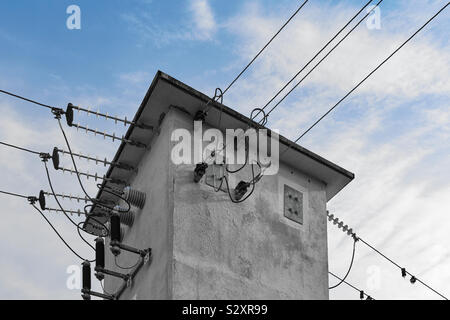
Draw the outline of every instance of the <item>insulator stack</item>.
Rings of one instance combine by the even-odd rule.
[[[111,237],[111,241],[114,241],[121,242],[122,238],[122,232],[120,224],[120,219],[119,215],[115,214],[113,214],[110,218],[110,227]]]
[[[123,123],[126,127],[126,125],[134,126],[138,127],[142,129],[153,130],[153,126],[151,126],[141,123],[137,123],[133,121],[129,121],[126,117],[123,119],[119,118],[116,116],[111,116],[106,113],[104,114],[99,112],[99,110],[95,111],[91,111],[90,108],[86,109],[78,106],[74,106],[73,104],[69,103],[66,110],[66,119],[69,126],[71,126],[73,121],[73,109],[77,110],[78,112],[82,111],[88,114],[93,114],[97,116],[97,119],[99,116],[104,118],[107,120],[113,120],[116,124],[119,122]]]
[[[134,146],[142,148],[146,148],[147,147],[145,144],[129,139],[124,138],[123,136],[121,137],[117,137],[114,133],[110,134],[105,132],[99,131],[96,129],[91,129],[86,126],[82,126],[79,124],[75,124],[77,125],[72,125],[77,128],[77,130],[81,129],[85,131],[86,133],[90,132],[95,134],[93,135],[99,135],[103,136],[104,140],[106,137],[111,138],[113,142],[117,140],[117,141],[121,141]]]
[[[97,237],[95,241],[96,242],[95,249],[96,257],[95,264],[96,262],[95,269],[96,273],[95,274],[96,278],[100,281],[104,279],[103,269],[105,268],[105,252],[104,241],[101,237]]]
[[[45,194],[43,190],[40,190],[39,196],[38,199],[41,209],[44,210],[46,209],[46,205]]]
[[[141,209],[144,207],[146,199],[146,194],[140,191],[133,189],[129,187],[127,187],[123,189],[123,195],[126,200],[127,201],[132,205],[137,207]]]
[[[82,281],[83,289],[88,291],[91,290],[91,269],[89,261],[85,260],[82,264]]]
[[[96,251],[96,269],[99,268],[104,268],[105,266],[105,257],[104,242],[103,238],[99,237],[95,239],[96,243],[96,247],[95,245]]]
[[[101,180],[117,184],[126,185],[126,182],[119,179],[105,177],[103,174],[103,176],[99,176],[97,173],[93,174],[91,174],[88,172],[82,172],[78,171],[78,174],[87,178],[87,179],[92,178],[94,178],[95,181],[100,180]],[[72,174],[77,174],[77,171],[70,169],[62,167],[58,167],[57,170],[60,170],[64,172],[68,172]]]
[[[86,214],[80,210],[81,209],[75,210],[64,210],[64,211],[60,209],[48,208],[46,208],[44,209],[50,212],[63,212],[67,213],[71,215],[75,214],[79,216]]]
[[[69,195],[63,194],[55,194],[48,192],[44,192],[43,190],[43,194],[46,196],[55,196],[63,199],[76,200],[77,202],[81,202],[79,201],[86,203],[90,202],[90,199],[86,197],[82,197]]]
[[[98,158],[97,155],[95,158],[88,155],[84,155],[81,153],[77,153],[66,151],[62,149],[59,149],[55,147],[54,149],[53,156],[55,156],[55,151],[60,153],[63,155],[65,154],[69,155],[72,154],[72,156],[77,157],[80,159],[84,159],[88,161],[94,161],[96,165],[102,164],[106,167],[108,165],[122,169],[132,171],[136,170],[135,169],[135,168],[129,165],[114,161],[108,161],[107,158],[103,159],[103,160]]]
[[[356,235],[353,231],[353,229],[348,227],[348,225],[344,225],[344,222],[339,220],[340,219],[336,217],[332,214],[329,214],[327,210],[327,215],[328,219],[331,223],[331,220],[335,226],[336,224],[339,229],[343,228],[342,229],[342,231],[347,233],[347,235],[352,236],[357,240]]]

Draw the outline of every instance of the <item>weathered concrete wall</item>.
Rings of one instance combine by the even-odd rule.
[[[278,175],[265,177],[257,184],[253,195],[243,203],[233,204],[225,192],[215,192],[209,185],[192,183],[193,173],[193,166],[180,165],[174,169],[174,210],[173,214],[174,232],[173,248],[174,252],[173,269],[173,299],[328,299],[327,231],[326,226],[326,204],[325,185],[299,172],[294,172],[282,165]],[[283,214],[283,191],[284,183],[304,192],[305,207],[303,226],[285,218]],[[179,114],[177,126],[192,129],[192,118]],[[247,170],[239,177],[231,180],[235,181],[231,188],[240,180],[250,180],[251,174]]]
[[[132,184],[134,188],[148,193],[145,208],[137,215],[134,225],[125,235],[124,242],[140,248],[153,247],[153,262],[141,271],[132,287],[126,290],[122,299],[328,299],[327,231],[326,226],[326,197],[324,184],[300,172],[291,170],[281,164],[280,173],[275,176],[266,176],[257,184],[253,195],[243,203],[235,204],[230,201],[227,194],[221,191],[216,193],[209,185],[193,183],[193,165],[174,165],[170,159],[170,151],[175,142],[170,141],[171,131],[176,128],[185,128],[192,132],[193,128],[192,117],[172,107],[163,121],[160,135],[154,140],[151,151],[144,156],[139,167],[139,172]],[[283,216],[283,188],[286,184],[304,193],[303,226],[289,220]],[[136,261],[136,256],[124,253],[117,259],[121,265],[130,266]],[[248,169],[239,173],[237,177],[231,179],[230,189],[240,180],[248,180],[252,176]],[[119,281],[109,278],[106,282],[106,292],[119,286]],[[108,253],[107,266],[116,271],[110,252]]]
[[[150,264],[143,267],[137,276],[132,287],[127,289],[121,299],[172,299],[171,280],[173,227],[172,214],[173,210],[172,189],[173,184],[171,172],[172,166],[169,160],[170,152],[170,139],[172,128],[170,119],[165,119],[160,128],[160,133],[152,141],[150,151],[146,153],[140,163],[137,174],[131,184],[132,188],[146,193],[146,203],[142,210],[133,208],[136,214],[134,223],[131,228],[126,227],[123,243],[142,249],[152,247],[152,259]],[[137,255],[123,251],[117,258],[118,264],[123,267],[133,266],[137,260]],[[107,276],[105,283],[106,292],[113,292],[121,285],[121,280]],[[118,272],[129,272],[115,266],[114,258],[108,249],[107,254],[107,267]]]

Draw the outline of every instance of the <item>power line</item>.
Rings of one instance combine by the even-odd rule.
[[[266,117],[268,117],[285,99],[289,94],[293,91],[312,73],[330,54],[349,36],[376,8],[380,5],[383,0],[380,0],[372,9],[371,11],[367,12],[367,14],[361,19],[359,21],[330,51],[308,72],[305,76],[286,93],[266,114]]]
[[[41,155],[41,153],[39,152],[28,149],[14,145],[3,142],[0,141],[0,144],[3,145],[13,148],[23,151],[28,152],[34,154]]]
[[[64,239],[61,235],[47,218],[42,212],[42,211],[37,208],[34,204],[37,199],[37,198],[20,194],[9,192],[4,191],[0,190],[0,193],[4,194],[21,198],[24,198],[29,200],[31,205],[37,210],[46,221],[61,240],[72,253],[82,260],[86,260],[82,257],[74,250],[72,248]],[[95,261],[94,259],[90,262]]]
[[[359,238],[361,241],[363,243],[381,256],[392,264],[399,268],[400,269],[420,283],[435,293],[443,298],[443,299],[448,300],[448,298],[430,286],[426,283],[415,276],[413,275],[404,268],[381,252],[361,238]]]
[[[57,194],[54,189],[52,184],[49,172],[47,165],[47,164],[44,160],[44,164],[48,181],[48,182],[54,198],[56,202],[61,210],[61,211],[66,217],[77,229],[77,230],[80,229],[84,231],[82,232],[86,232],[85,230],[80,228],[79,224],[75,223],[69,216],[66,212],[64,208],[62,206],[56,195]],[[96,249],[87,241],[82,237],[81,237],[84,242],[90,247],[94,250]]]
[[[236,77],[228,86],[223,92],[222,95],[224,95],[233,85],[240,77],[250,66],[258,57],[270,44],[278,35],[285,27],[297,14],[304,6],[308,1],[309,0],[305,0],[301,5],[290,17],[283,25],[272,37],[256,55]]]
[[[297,76],[309,66],[311,62],[312,62],[327,48],[329,44],[337,38],[342,31],[346,29],[351,22],[374,0],[370,0],[328,41],[291,79],[261,108],[255,108],[252,112],[251,119],[255,119],[262,111],[264,114],[264,109],[294,80]],[[322,63],[359,25],[383,0],[380,0],[372,10],[367,13],[336,45],[304,76],[277,104],[266,114],[265,113],[262,119],[264,125],[267,121],[267,118],[272,111],[302,82],[314,71],[316,67]],[[219,152],[224,150],[228,144],[227,143]],[[253,112],[258,112],[254,115],[253,117]]]
[[[31,99],[27,98],[24,97],[7,91],[3,90],[0,89],[0,93],[3,93],[25,101],[30,102],[37,105],[48,108],[54,110],[52,109],[56,109],[55,108],[49,105],[44,104]]]
[[[346,232],[350,235],[355,239],[357,239],[388,261],[395,266],[401,270],[403,278],[407,275],[411,276],[411,283],[418,282],[420,283],[444,299],[448,301],[448,298],[415,276],[409,272],[403,267],[374,247],[367,242],[363,239],[352,232]],[[344,223],[337,218],[334,214],[327,213],[329,221],[333,221],[333,223],[338,225],[339,230],[342,226],[344,232],[352,230],[353,229],[348,229],[347,225],[344,226]]]
[[[24,198],[28,199],[30,197],[28,196],[27,196],[15,193],[9,192],[4,191],[0,190],[0,193],[8,195],[17,197]]]
[[[58,122],[59,126],[60,129],[65,141],[67,147],[69,151],[70,157],[72,161],[77,178],[77,179],[82,190],[88,199],[94,204],[92,209],[91,212],[98,205],[101,207],[111,210],[113,209],[113,208],[101,203],[95,199],[91,198],[85,189],[80,177],[81,173],[78,170],[71,147],[65,132],[61,124],[60,117],[61,116],[57,115],[56,118]],[[115,195],[119,198],[123,200],[127,203],[128,207],[125,213],[129,212],[131,207],[130,202],[125,199],[119,195],[106,191],[108,193]]]
[[[311,62],[315,60],[328,46],[328,45],[336,39],[342,31],[346,29],[351,22],[374,0],[370,0],[336,33],[310,60],[283,86],[261,109],[254,117],[258,116],[261,111],[262,111],[291,83],[295,80],[295,78],[309,66]],[[350,31],[351,33],[354,29],[354,28]],[[338,44],[339,46],[339,43],[343,41],[341,40]],[[379,2],[377,5],[378,6]]]
[[[216,89],[216,93],[214,97],[214,98],[208,100],[208,101],[205,106],[205,111],[204,109],[203,114],[206,114],[210,110],[212,106],[207,107],[211,102],[217,98],[218,99],[222,99],[224,95],[234,84],[241,76],[253,63],[259,56],[270,44],[286,26],[298,13],[306,4],[309,0],[305,0],[300,6],[290,17],[282,26],[272,37],[264,46],[253,58],[244,68],[234,79],[223,92],[218,88]],[[221,109],[220,118],[222,113],[222,107]],[[217,94],[217,91],[220,91],[220,94]]]
[[[355,286],[351,284],[344,279],[341,278],[330,271],[328,271],[328,273],[337,279],[341,281],[356,291],[358,291],[360,294],[360,298],[362,295],[362,297],[366,296],[367,298],[367,300],[374,300],[373,298],[362,290],[361,290]]]
[[[440,14],[449,4],[448,3],[443,7],[415,32],[392,53],[384,60],[362,80],[351,90],[331,108],[314,123],[303,133],[294,141],[296,143],[313,128],[330,113],[343,101],[359,87],[363,83],[382,66],[416,35],[426,26]],[[286,151],[290,149],[289,147]]]
[[[94,201],[89,195],[85,189],[83,184],[81,181],[80,175],[77,168],[73,155],[72,150],[69,143],[66,135],[61,124],[60,118],[57,118],[58,123],[63,136],[69,151],[70,156],[75,170],[78,181],[82,190],[86,196],[90,201],[94,203]]]
[[[31,204],[41,215],[46,221],[57,235],[60,239],[70,251],[80,259],[84,261],[85,259],[78,254],[65,240],[43,213],[42,211],[33,204]],[[89,261],[92,262],[96,260],[94,259]],[[86,240],[85,242],[87,242]]]
[[[310,131],[332,111],[360,86],[372,75],[391,58],[401,49],[424,28],[442,12],[450,3],[448,3],[443,7],[415,32],[404,42],[393,52],[374,69],[362,80],[342,98],[332,107],[314,123],[293,142],[296,143],[304,136]],[[293,144],[291,144],[282,152],[280,153],[279,158],[291,149]],[[266,171],[266,166],[262,171],[261,175]]]

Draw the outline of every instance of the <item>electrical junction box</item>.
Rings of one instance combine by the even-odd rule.
[[[284,185],[284,216],[289,219],[299,224],[303,224],[303,193],[287,185]]]

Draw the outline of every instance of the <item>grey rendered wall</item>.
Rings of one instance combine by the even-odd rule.
[[[174,169],[173,254],[173,299],[328,299],[328,271],[326,215],[326,198],[324,184],[315,180],[300,172],[294,172],[282,165],[278,175],[265,177],[257,184],[254,194],[245,202],[238,204],[232,203],[225,192],[214,192],[212,188],[204,184],[196,184],[192,182],[193,166],[181,165]],[[305,208],[303,226],[293,222],[283,217],[283,189],[284,183],[303,192],[305,197]],[[192,118],[178,112],[176,126],[193,130]],[[248,170],[243,176],[232,179],[231,189],[240,179],[247,180],[252,177]]]
[[[153,258],[150,265],[143,268],[132,286],[125,291],[121,299],[328,299],[328,276],[326,210],[326,200],[324,184],[300,172],[291,170],[282,165],[278,175],[264,177],[257,185],[254,193],[245,203],[233,204],[224,192],[214,192],[212,188],[202,183],[198,184],[193,183],[193,165],[173,165],[170,159],[170,151],[175,142],[170,141],[171,132],[178,127],[193,130],[192,117],[172,107],[162,122],[160,135],[154,139],[151,150],[143,158],[139,167],[139,172],[132,183],[133,188],[146,192],[147,200],[144,209],[138,212],[133,227],[128,230],[123,242],[140,248],[153,247]],[[283,188],[285,184],[303,192],[306,200],[302,226],[283,217]],[[133,255],[122,253],[117,261],[124,266],[133,265],[137,258]],[[106,291],[111,291],[119,286],[119,281],[108,277],[106,281]],[[231,188],[241,179],[246,180],[252,175],[247,171],[231,179]],[[107,267],[120,272],[114,265],[114,261],[108,250],[107,255]]]
[[[131,187],[146,193],[146,203],[142,210],[132,209],[136,212],[134,224],[131,228],[126,227],[123,243],[142,249],[152,247],[152,258],[151,263],[144,266],[137,276],[132,286],[125,291],[121,299],[172,299],[171,279],[173,227],[172,214],[173,209],[172,190],[173,185],[170,171],[172,166],[169,160],[170,152],[170,137],[172,130],[171,121],[165,118],[160,128],[160,133],[152,141],[151,148],[143,157],[138,167],[138,172],[131,184]],[[133,266],[137,260],[137,256],[123,251],[118,258],[118,263],[123,267]],[[105,283],[106,292],[114,292],[119,286],[121,281],[111,277],[107,277]],[[113,255],[107,250],[107,267],[118,272],[125,272],[115,266]]]

